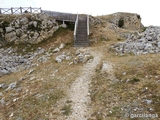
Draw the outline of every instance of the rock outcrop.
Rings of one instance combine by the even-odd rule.
[[[17,43],[15,44],[23,43],[27,43],[36,44],[51,37],[52,37],[53,34],[59,27],[58,23],[54,20],[56,19],[49,18],[49,16],[43,13],[38,14],[34,14],[26,13],[28,14],[18,15],[9,15],[7,16],[11,16],[12,19],[11,20],[7,18],[4,17],[8,15],[1,15],[2,17],[2,19],[0,19],[0,46],[1,46],[5,43]]]
[[[141,18],[140,15],[132,13],[123,13],[120,12],[112,14],[105,16],[100,17],[105,21],[111,23],[112,23],[121,28],[127,29],[131,29],[135,30],[143,28],[143,26],[141,22]]]
[[[156,26],[149,26],[145,31],[139,34],[138,32],[137,35],[132,34],[125,42],[120,42],[116,45],[112,47],[119,53],[130,53],[139,54],[156,53],[160,53],[160,27]]]

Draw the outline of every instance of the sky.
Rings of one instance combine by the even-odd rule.
[[[0,8],[22,7],[37,7],[37,8],[41,7],[43,11],[44,10],[56,11],[63,12],[75,13],[84,14],[89,14],[94,16],[101,15],[106,15],[118,12],[123,12],[136,13],[140,15],[142,19],[142,24],[145,26],[153,25],[156,26],[160,26],[160,22],[159,7],[160,0],[0,0]]]

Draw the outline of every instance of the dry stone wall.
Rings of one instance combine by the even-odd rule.
[[[53,34],[59,27],[58,23],[53,19],[49,18],[49,16],[43,13],[38,14],[34,14],[26,13],[28,14],[20,15],[14,15],[14,18],[13,18],[13,15],[8,15],[7,19],[6,15],[1,15],[0,18],[0,46],[1,46],[6,43],[17,43],[15,44],[24,43],[28,43],[35,44],[47,39],[53,35]],[[12,17],[10,17],[8,16],[12,16]],[[12,20],[9,19],[12,18]]]
[[[141,18],[140,15],[133,13],[125,13],[120,12],[116,13],[109,15],[104,18],[105,21],[115,24],[117,26],[121,27],[125,29],[131,29],[135,30],[143,28],[143,26],[141,22]]]

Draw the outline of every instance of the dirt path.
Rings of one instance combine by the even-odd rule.
[[[69,116],[67,120],[87,120],[87,119],[90,115],[90,110],[89,105],[90,101],[89,90],[89,85],[91,82],[91,76],[93,76],[95,71],[95,69],[98,63],[100,62],[102,54],[91,51],[86,50],[88,51],[87,52],[91,53],[91,55],[95,58],[90,63],[86,63],[83,68],[81,73],[77,79],[76,77],[76,79],[71,86],[70,94],[70,98],[72,102],[72,114]]]
[[[89,89],[89,85],[91,82],[91,76],[93,76],[95,72],[96,67],[97,65],[101,60],[102,55],[96,51],[92,51],[94,50],[87,49],[86,51],[90,53],[95,58],[90,63],[86,63],[83,68],[82,71],[82,72],[78,78],[76,78],[76,79],[71,86],[70,93],[69,92],[70,98],[70,99],[72,102],[72,113],[68,118],[67,120],[87,120],[88,117],[90,117],[90,109],[89,104],[91,100],[90,99]]]

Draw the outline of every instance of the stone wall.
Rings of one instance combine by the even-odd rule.
[[[59,27],[58,23],[53,19],[49,18],[49,16],[43,13],[38,14],[34,14],[26,13],[28,14],[18,15],[14,15],[14,18],[13,15],[1,15],[0,18],[3,18],[1,19],[0,20],[0,46],[1,46],[6,43],[17,43],[15,44],[24,43],[28,43],[35,44],[47,39],[53,35],[53,34]],[[13,19],[10,19],[11,18]]]
[[[143,28],[143,26],[141,22],[141,18],[140,15],[132,13],[124,13],[118,12],[120,13],[116,13],[108,15],[105,17],[104,18],[105,21],[115,24],[118,26],[119,26],[119,22],[121,19],[124,23],[122,26],[122,28],[129,29],[133,29],[135,30]]]

